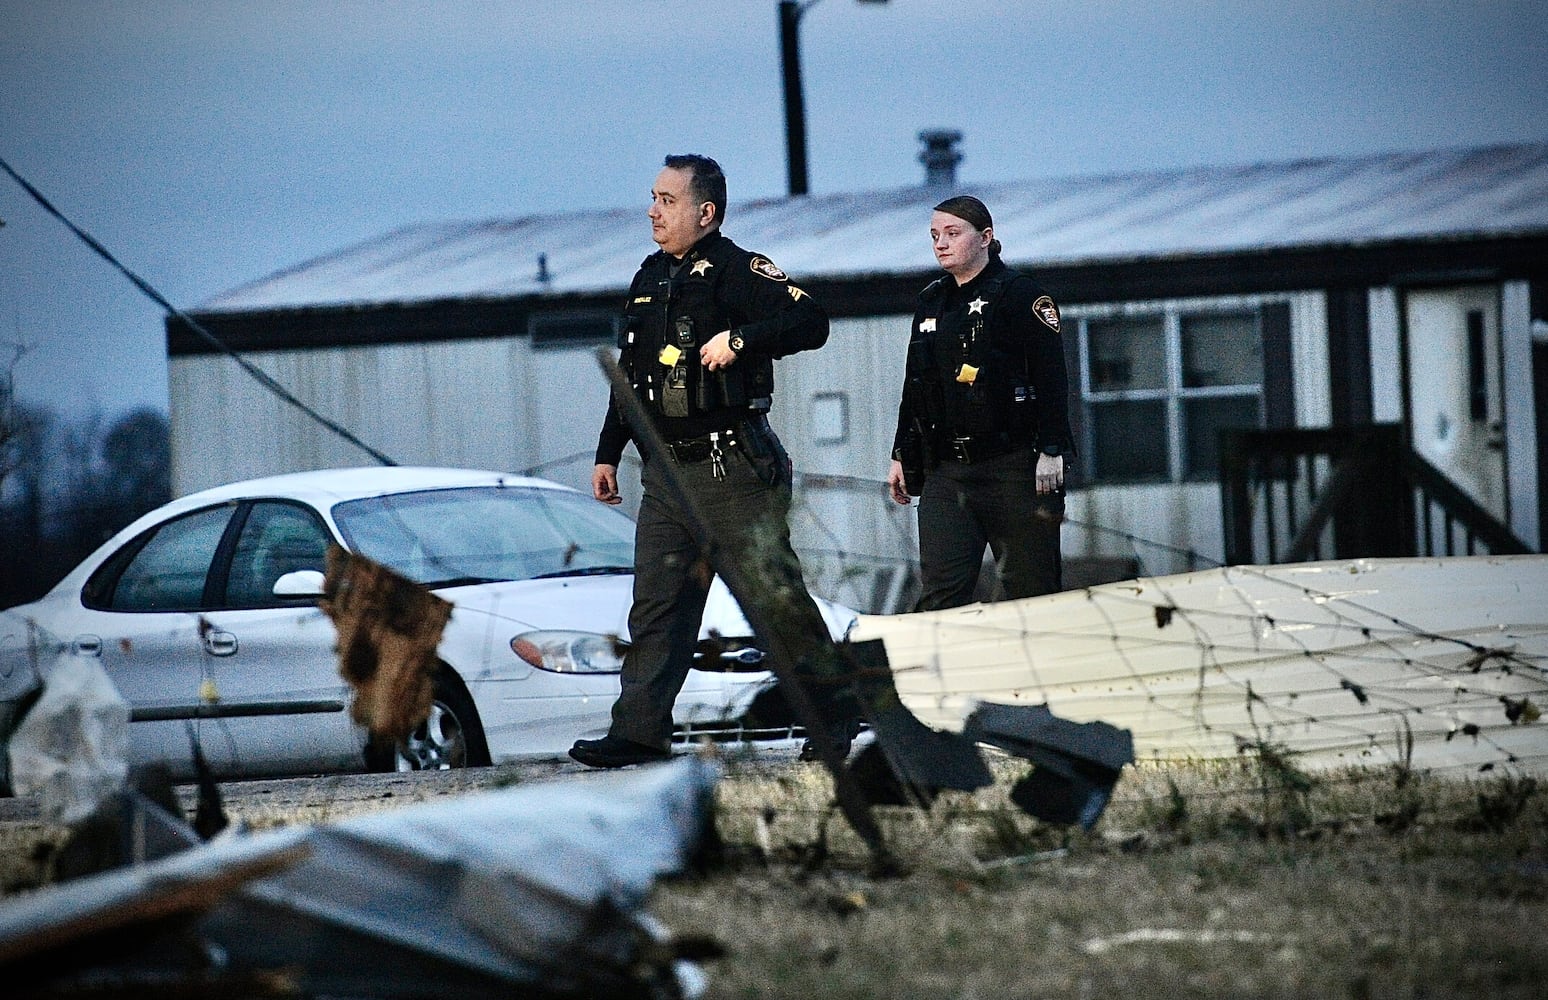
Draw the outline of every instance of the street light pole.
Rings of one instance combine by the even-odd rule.
[[[799,21],[802,15],[816,0],[779,0],[779,17],[787,147],[787,173],[789,195],[806,195],[809,189],[807,167],[804,102],[799,53]]]
[[[787,141],[787,170],[789,195],[806,195],[809,191],[807,167],[806,131],[799,47],[799,24],[801,17],[820,0],[780,0],[778,8]],[[888,0],[856,0],[861,3],[885,4]]]

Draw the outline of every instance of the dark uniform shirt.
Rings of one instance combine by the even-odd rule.
[[[717,230],[700,239],[680,260],[660,250],[644,260],[630,287],[620,361],[663,437],[669,441],[687,440],[730,427],[752,414],[768,410],[773,390],[772,359],[824,345],[830,328],[827,313],[767,258],[743,249]],[[600,434],[595,463],[617,466],[631,434],[616,405],[610,405]],[[743,342],[734,364],[712,373],[699,362],[698,348],[726,329]],[[682,381],[675,404],[669,403],[674,369]]]
[[[911,332],[905,387],[900,404],[893,456],[900,459],[912,435],[923,434],[936,460],[952,456],[948,443],[957,437],[1001,444],[996,450],[1040,449],[1052,454],[1070,454],[1074,449],[1068,414],[1068,379],[1058,307],[1031,278],[1007,267],[996,257],[973,279],[960,287],[949,275],[927,287],[920,297]]]

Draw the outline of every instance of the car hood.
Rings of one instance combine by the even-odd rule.
[[[621,574],[612,576],[574,577],[482,584],[438,590],[438,594],[454,604],[453,619],[488,616],[498,619],[519,630],[562,629],[628,636],[628,613],[632,600],[633,574]],[[754,632],[724,583],[717,577],[713,582],[704,612],[701,639],[713,633],[728,637],[748,637]],[[842,639],[857,619],[856,611],[816,597],[817,604],[834,639]]]

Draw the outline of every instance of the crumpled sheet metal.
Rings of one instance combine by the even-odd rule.
[[[695,755],[660,766],[462,796],[315,826],[223,837],[155,863],[54,887],[0,907],[0,960],[18,955],[18,944],[54,927],[53,944],[71,927],[139,895],[198,884],[230,874],[233,881],[268,863],[290,865],[232,887],[198,922],[198,933],[222,953],[230,969],[297,969],[298,986],[311,993],[394,998],[457,991],[463,996],[508,995],[514,985],[544,996],[626,989],[642,943],[654,934],[654,922],[640,909],[657,878],[681,869],[698,845],[719,771],[714,763]]]
[[[1077,723],[1055,717],[1045,705],[980,704],[956,732],[926,727],[900,700],[882,641],[870,638],[850,645],[857,676],[853,689],[876,737],[849,765],[848,772],[871,804],[930,806],[943,789],[971,791],[991,784],[994,776],[980,754],[978,744],[991,744],[1036,766],[1013,786],[1010,799],[1028,814],[1048,822],[1092,828],[1104,810],[1124,766],[1134,761],[1132,734],[1103,722]]]
[[[1548,555],[1366,560],[1226,568],[1109,584],[1057,595],[899,616],[861,616],[851,640],[882,639],[901,702],[928,726],[959,731],[979,703],[1046,704],[1057,716],[1079,722],[1103,721],[1132,731],[1139,759],[1222,758],[1258,741],[1287,747],[1309,766],[1410,762],[1415,768],[1466,773],[1493,767],[1548,775],[1548,720],[1536,720],[1548,699]]]
[[[77,823],[93,812],[101,802],[121,790],[128,774],[130,707],[118,691],[97,658],[58,651],[42,672],[45,679],[42,694],[9,736],[8,751],[11,782],[17,794],[38,798],[43,816],[51,822]]]
[[[47,665],[68,649],[66,645],[31,618],[10,610],[0,610],[0,701],[18,700],[40,685]]]
[[[1134,762],[1133,734],[1102,722],[1077,723],[1054,716],[1046,705],[1010,705],[983,703],[964,721],[963,736],[992,745],[1036,764],[1034,771],[1017,782],[1010,792],[1011,800],[1029,814],[1051,823],[1076,824],[1089,831],[1104,811],[1123,767]]]

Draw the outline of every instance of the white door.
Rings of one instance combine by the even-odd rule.
[[[1409,291],[1406,296],[1410,419],[1413,449],[1450,478],[1498,520],[1507,522],[1500,338],[1500,289],[1496,286],[1477,286]]]
[[[299,569],[324,570],[326,550],[333,537],[311,509],[284,501],[257,501],[248,512],[225,563],[223,592],[205,613],[203,681],[213,701],[198,725],[203,752],[221,775],[275,775],[361,769],[365,737],[349,716],[350,690],[339,673],[336,629],[314,600],[277,598],[272,590],[279,577]]]

